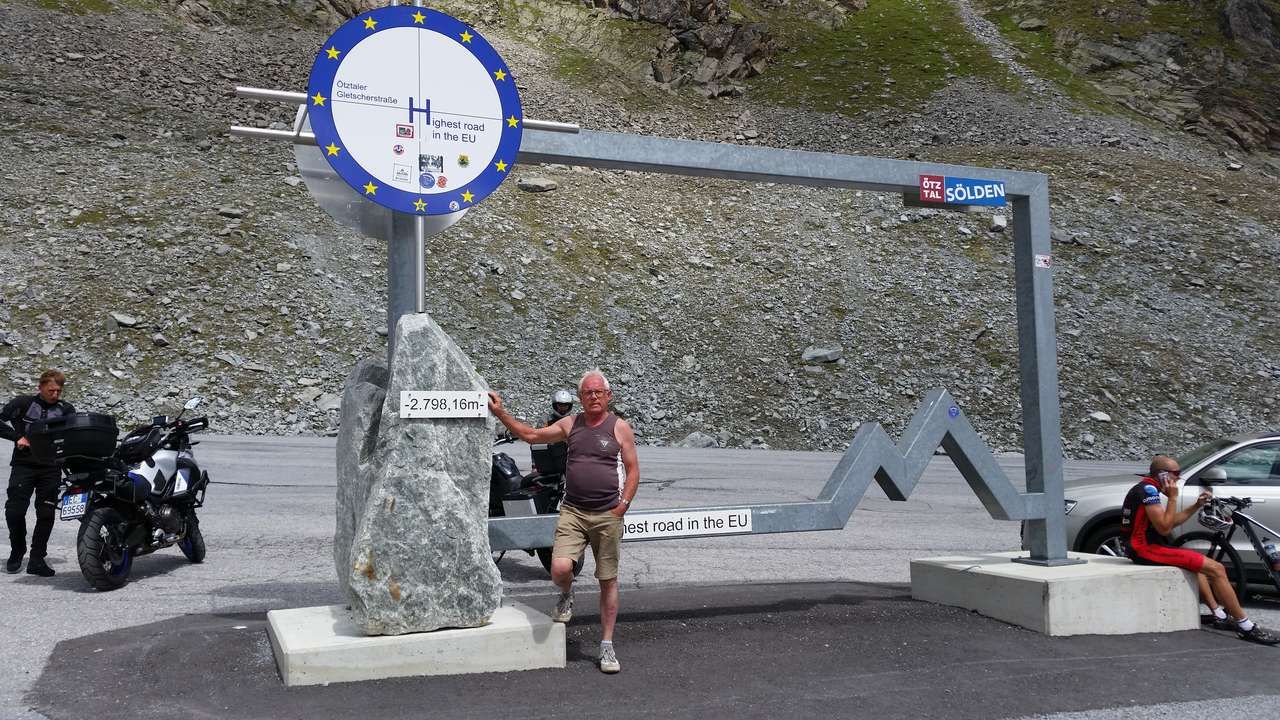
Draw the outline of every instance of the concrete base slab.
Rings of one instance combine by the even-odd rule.
[[[566,667],[566,638],[564,625],[520,602],[504,602],[485,626],[477,628],[451,629],[394,636],[365,636],[353,622],[346,607],[339,605],[268,611],[268,631],[281,677],[287,686],[325,684],[409,676],[462,674]]]
[[[1135,565],[1126,559],[1069,552],[1069,557],[1087,560],[1085,564],[1045,567],[1011,562],[1025,553],[1010,552],[920,559],[910,562],[912,598],[959,607],[1052,636],[1085,635],[1118,635],[1199,629],[1198,593],[1194,575],[1178,568]]]

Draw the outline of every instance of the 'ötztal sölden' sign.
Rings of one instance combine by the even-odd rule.
[[[421,7],[402,5],[371,10],[339,26],[318,54],[309,77],[307,105],[313,132],[324,157],[343,180],[365,198],[401,213],[433,215],[452,213],[474,205],[493,192],[510,173],[520,147],[523,113],[513,76],[494,48],[471,27],[454,17]]]

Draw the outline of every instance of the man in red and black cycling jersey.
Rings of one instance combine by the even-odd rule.
[[[1189,519],[1213,497],[1207,492],[1201,493],[1196,502],[1181,510],[1177,510],[1179,467],[1177,461],[1167,456],[1157,455],[1152,460],[1149,473],[1127,493],[1123,505],[1122,525],[1128,533],[1125,544],[1128,557],[1136,563],[1144,565],[1171,565],[1196,573],[1201,598],[1214,615],[1213,626],[1219,629],[1235,630],[1242,639],[1269,645],[1280,643],[1280,638],[1248,619],[1233,589],[1222,564],[1192,550],[1171,547],[1166,537],[1173,529]],[[1161,500],[1162,493],[1168,499],[1166,504]]]

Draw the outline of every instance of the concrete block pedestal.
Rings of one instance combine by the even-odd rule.
[[[339,605],[268,611],[268,630],[280,675],[287,686],[323,684],[411,676],[499,672],[544,668],[566,667],[566,638],[564,625],[520,602],[504,603],[485,626],[391,636],[365,636],[353,622],[347,609]]]
[[[1198,592],[1193,574],[1176,568],[1135,565],[1126,559],[1069,552],[1071,558],[1088,560],[1083,564],[1047,567],[1011,562],[1013,557],[1027,557],[1025,552],[940,557],[914,560],[910,564],[912,595],[914,599],[960,607],[1052,636],[1093,634],[1116,635],[1199,629]]]

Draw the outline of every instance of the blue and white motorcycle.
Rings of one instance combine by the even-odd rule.
[[[208,428],[208,417],[182,419],[186,412],[195,409],[202,400],[197,397],[187,402],[182,413],[174,419],[163,415],[126,435],[110,455],[95,462],[82,452],[75,463],[64,463],[67,470],[61,502],[61,520],[81,520],[77,544],[78,565],[89,584],[99,590],[116,590],[126,584],[135,558],[176,544],[192,563],[202,563],[207,551],[195,510],[203,505],[209,479],[208,473],[200,468],[192,451],[191,434]],[[110,421],[110,439],[114,446],[114,421],[107,416],[93,415]]]

